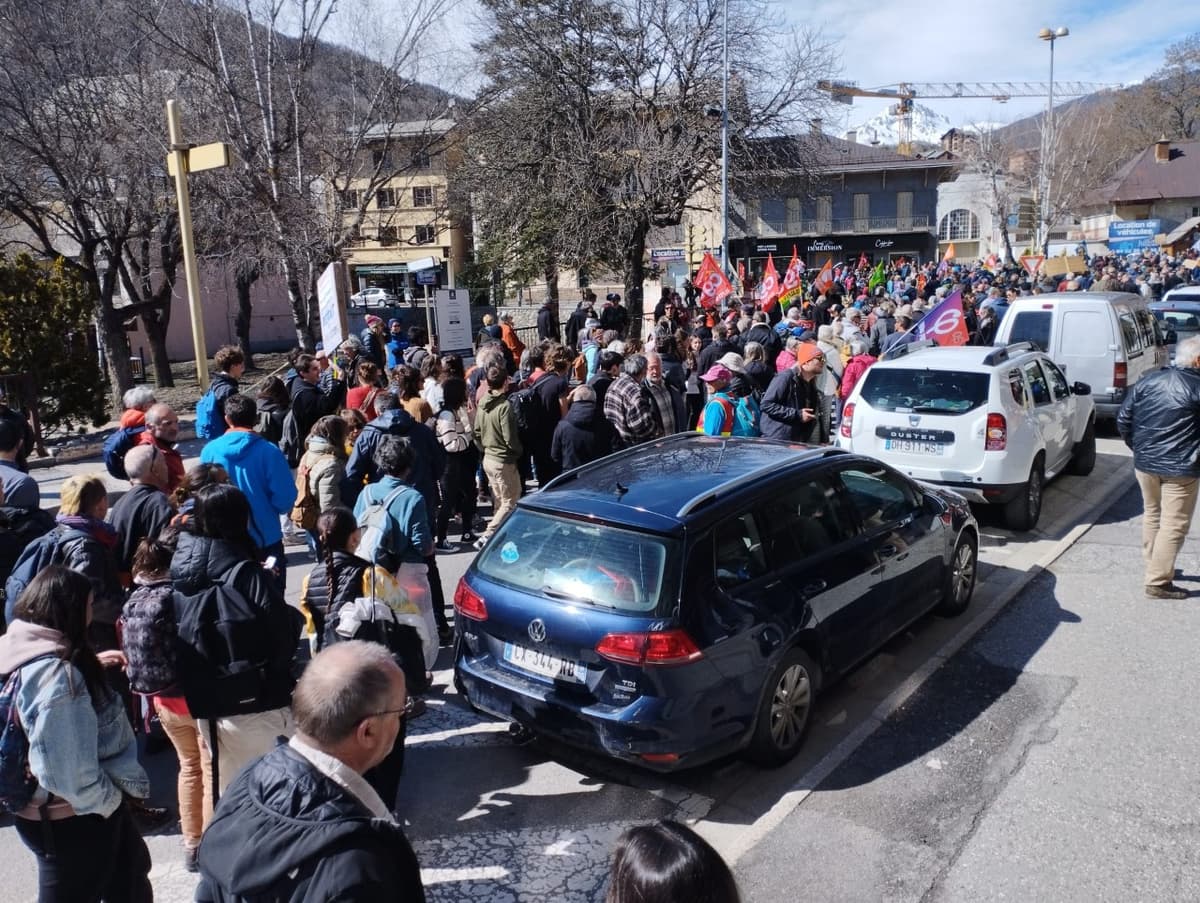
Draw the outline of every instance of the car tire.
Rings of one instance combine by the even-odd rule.
[[[1096,460],[1096,446],[1095,423],[1093,419],[1089,421],[1082,438],[1074,447],[1072,457],[1066,470],[1070,474],[1080,476],[1087,476],[1093,471]]]
[[[820,680],[820,670],[806,653],[796,647],[786,652],[771,674],[765,685],[756,719],[755,728],[747,754],[752,761],[767,767],[777,767],[792,759],[799,750],[810,722]]]
[[[938,614],[949,617],[960,615],[967,609],[974,590],[978,568],[978,548],[977,541],[971,533],[965,532],[959,538],[955,546],[943,586],[942,600],[937,609]]]
[[[1044,474],[1042,461],[1040,454],[1034,462],[1025,486],[1018,496],[1004,506],[1004,520],[1008,527],[1015,531],[1027,531],[1033,529],[1038,521],[1042,504],[1042,495],[1044,488]]]

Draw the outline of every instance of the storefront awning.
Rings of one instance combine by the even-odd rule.
[[[408,273],[408,268],[406,264],[398,263],[399,264],[356,265],[353,266],[355,273],[360,276],[399,275],[403,275]]]

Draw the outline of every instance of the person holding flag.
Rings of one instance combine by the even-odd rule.
[[[755,299],[761,310],[769,312],[777,303],[780,293],[780,278],[773,262],[773,255],[769,253],[767,263],[764,269],[762,277],[755,291]]]
[[[926,313],[911,331],[917,340],[930,339],[940,345],[953,346],[967,345],[970,337],[963,307],[961,290],[952,293]]]
[[[718,308],[726,298],[733,294],[733,285],[717,263],[710,252],[706,252],[696,276],[695,285],[698,292],[701,306],[709,310]]]
[[[955,247],[952,241],[947,247],[943,259],[937,268],[936,275],[940,278],[944,277],[949,270],[951,265],[951,261],[955,259]]]

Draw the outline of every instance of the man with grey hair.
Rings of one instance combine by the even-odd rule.
[[[128,390],[122,395],[123,412],[120,419],[121,428],[144,426],[146,411],[157,402],[152,388],[146,385],[137,385]]]
[[[1145,596],[1154,599],[1184,599],[1190,594],[1174,584],[1176,558],[1190,528],[1200,485],[1200,335],[1178,342],[1174,366],[1145,374],[1128,393],[1118,413],[1117,427],[1125,443],[1133,450],[1135,474],[1144,502],[1142,546]]]
[[[686,426],[686,403],[681,393],[665,381],[663,375],[662,359],[656,351],[646,352],[647,368],[644,386],[652,404],[656,420],[656,437],[668,436],[680,431]]]
[[[618,448],[630,447],[654,438],[657,428],[653,406],[642,384],[648,369],[648,359],[642,354],[631,354],[621,364],[621,374],[609,387],[605,395],[603,413],[615,430],[616,438],[614,445]]]
[[[133,556],[142,538],[157,537],[174,515],[175,511],[166,494],[168,477],[166,460],[154,445],[137,445],[124,455],[124,467],[132,485],[129,491],[125,492],[110,509],[107,519],[118,534],[117,546],[114,551],[123,585],[128,588]]]
[[[395,801],[383,801],[364,776],[388,757],[402,732],[408,701],[403,673],[383,645],[362,641],[347,641],[327,647],[312,660],[293,692],[296,731],[288,743],[281,744],[242,772],[221,798],[201,843],[198,860],[201,877],[195,899],[204,903],[255,899],[296,900],[425,901],[418,860],[391,809]]]

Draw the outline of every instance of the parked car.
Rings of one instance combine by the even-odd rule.
[[[400,303],[400,297],[384,287],[368,287],[352,295],[350,299],[353,305],[364,307],[380,307],[396,305]]]
[[[559,741],[660,771],[689,767],[741,750],[763,764],[782,764],[799,750],[819,691],[933,607],[950,616],[967,608],[975,583],[979,531],[966,502],[955,493],[916,483],[881,462],[839,450],[757,439],[724,439],[691,433],[638,446],[568,472],[525,498],[480,553],[456,587],[456,684],[471,706]]]
[[[1120,292],[1046,294],[1016,299],[998,328],[995,340],[997,347],[1030,340],[1046,352],[1070,380],[1083,382],[1092,387],[1092,396],[1098,419],[1114,419],[1127,392],[1144,374],[1167,364],[1166,335],[1158,327],[1146,301],[1140,295]]]
[[[837,438],[840,447],[880,458],[913,478],[951,488],[973,502],[1003,505],[1006,523],[1014,530],[1031,530],[1039,520],[1044,482],[1064,471],[1086,476],[1095,464],[1095,414],[1088,385],[1077,381],[1072,386],[1049,356],[1028,342],[1005,347],[942,347],[923,342],[902,346],[894,357],[880,361],[868,369],[847,400]]]
[[[1167,293],[1170,297],[1161,301],[1150,303],[1149,308],[1166,332],[1168,343],[1173,344],[1179,340],[1200,333],[1200,286],[1192,290],[1193,294],[1179,295],[1180,288]]]

